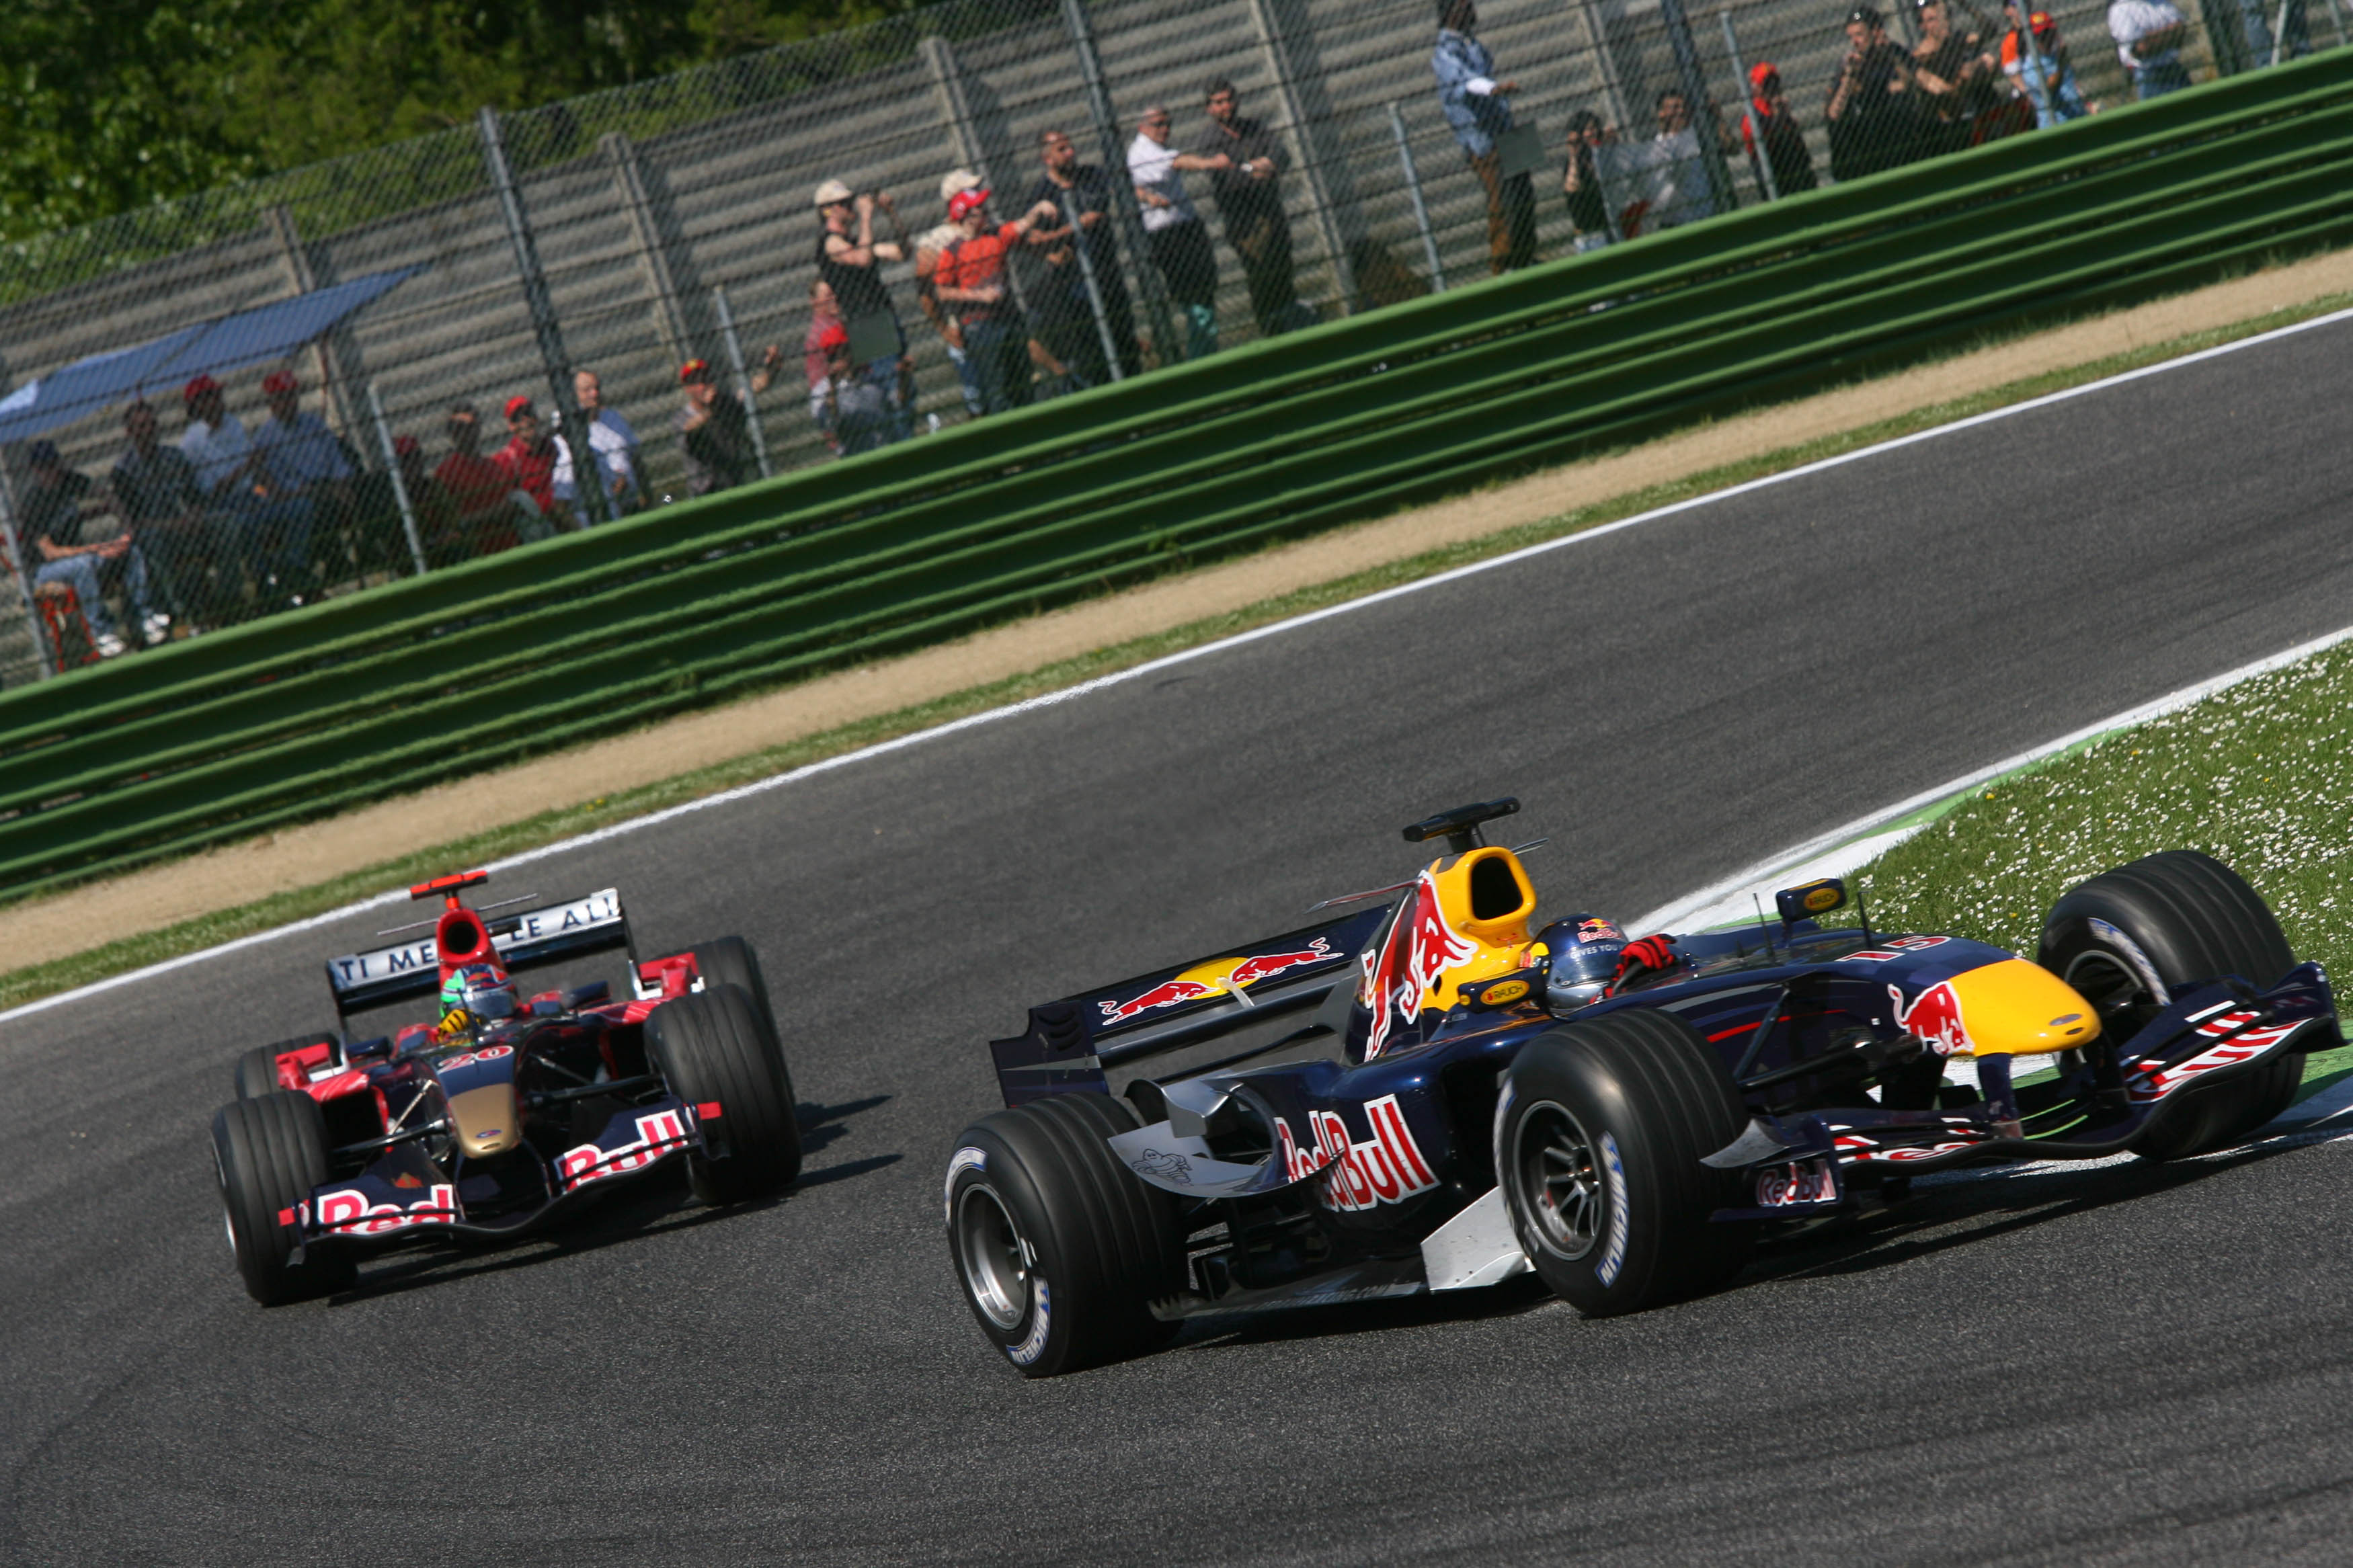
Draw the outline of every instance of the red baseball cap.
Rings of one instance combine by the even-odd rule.
[[[947,212],[950,222],[960,221],[970,213],[984,205],[989,198],[991,193],[987,188],[976,188],[960,193],[950,200],[947,206]]]
[[[526,395],[516,395],[504,405],[504,416],[511,421],[523,415],[533,414],[534,410],[532,399]]]
[[[849,338],[845,326],[839,323],[831,323],[820,330],[816,340],[816,347],[821,351],[829,351],[835,348],[845,348],[849,345]]]
[[[405,457],[417,454],[421,448],[417,438],[410,435],[400,435],[394,439],[394,449],[396,456]]]
[[[220,391],[219,385],[209,374],[200,374],[184,386],[184,401],[192,403],[204,395]]]
[[[1769,62],[1760,61],[1750,67],[1749,77],[1753,89],[1761,90],[1767,81],[1778,76],[1778,67]]]
[[[681,384],[710,378],[711,367],[706,360],[698,357],[688,360],[680,369],[679,377]]]
[[[300,388],[300,384],[294,371],[283,368],[269,373],[261,384],[263,394],[269,395],[298,392]]]

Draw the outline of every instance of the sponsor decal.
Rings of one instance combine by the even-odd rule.
[[[2123,958],[2151,998],[2159,1007],[2171,1005],[2168,990],[2156,973],[2153,963],[2145,952],[2130,936],[2112,923],[2094,917],[2087,923],[2094,937]]]
[[[1836,962],[1886,962],[1947,943],[1952,939],[1942,936],[1907,936],[1892,939],[1880,947],[1857,950]]]
[[[944,1224],[953,1224],[953,1194],[956,1178],[965,1171],[986,1171],[987,1152],[978,1147],[965,1146],[956,1151],[949,1163],[944,1185]]]
[[[1948,981],[1940,981],[1925,988],[1909,1005],[1905,1005],[1900,987],[1891,984],[1887,987],[1895,1013],[1897,1026],[1915,1036],[1941,1056],[1974,1055],[1974,1046],[1967,1031],[1958,996]]]
[[[1627,1185],[1620,1152],[1613,1135],[1605,1131],[1600,1139],[1603,1170],[1609,1202],[1609,1223],[1606,1245],[1595,1272],[1604,1289],[1612,1286],[1623,1268],[1630,1238]]]
[[[1839,889],[1832,886],[1822,886],[1815,889],[1806,894],[1803,900],[1803,906],[1809,912],[1820,913],[1835,908],[1841,900],[1841,895]]]
[[[458,1216],[454,1184],[433,1184],[424,1198],[406,1206],[398,1204],[371,1205],[364,1193],[354,1189],[342,1189],[323,1194],[315,1200],[316,1225],[322,1231],[368,1237],[415,1226],[453,1224]]]
[[[1409,1128],[1394,1094],[1367,1102],[1364,1108],[1374,1136],[1363,1142],[1352,1142],[1342,1116],[1327,1110],[1309,1112],[1309,1123],[1315,1139],[1310,1147],[1300,1149],[1283,1118],[1275,1118],[1277,1140],[1288,1178],[1297,1182],[1324,1171],[1323,1198],[1327,1206],[1339,1212],[1359,1212],[1398,1202],[1435,1186],[1437,1180]]]
[[[1588,919],[1579,923],[1575,939],[1580,943],[1588,943],[1624,940],[1622,931],[1615,922],[1602,919]]]
[[[1516,1002],[1529,994],[1530,987],[1525,980],[1507,979],[1486,986],[1481,995],[1481,1001],[1488,1007],[1499,1007]]]
[[[494,1045],[460,1053],[453,1057],[444,1058],[434,1064],[437,1072],[444,1073],[476,1064],[499,1060],[514,1055],[512,1047],[505,1045]],[[451,1016],[471,1016],[461,1013]]]
[[[1099,1003],[1104,1023],[1124,1022],[1151,1010],[1219,994],[1219,987],[1198,981],[1176,979],[1164,982],[1125,1002],[1105,1000]]]
[[[403,1172],[394,1177],[391,1184],[396,1188],[406,1189],[421,1188],[424,1184],[420,1178],[410,1173]]]
[[[2128,1088],[2132,1100],[2145,1104],[2166,1098],[2191,1080],[2215,1069],[2233,1066],[2258,1057],[2301,1026],[2302,1020],[2247,1029],[2226,1042],[2171,1066],[2157,1068],[2142,1068]],[[2253,1022],[2260,1015],[2241,1008],[2197,1024],[2195,1032],[2211,1037],[2219,1037]]]
[[[1227,984],[1236,988],[1244,987],[1293,968],[1325,962],[1342,956],[1331,950],[1327,938],[1313,938],[1306,949],[1293,952],[1256,955],[1241,960],[1227,978]]]
[[[1155,1009],[1222,994],[1234,994],[1247,1002],[1246,988],[1293,968],[1335,961],[1344,956],[1331,948],[1327,938],[1316,937],[1303,950],[1213,960],[1124,1001],[1110,999],[1098,1002],[1105,1024],[1121,1023]]]
[[[1757,1206],[1777,1207],[1836,1201],[1838,1194],[1831,1161],[1824,1157],[1803,1162],[1794,1162],[1760,1170],[1756,1177]]]
[[[1035,1362],[1043,1352],[1050,1331],[1050,1296],[1049,1285],[1043,1277],[1032,1274],[1033,1308],[1029,1331],[1021,1342],[1005,1348],[1008,1356],[1018,1364],[1026,1366]]]
[[[1426,870],[1391,927],[1377,958],[1366,972],[1358,998],[1374,1010],[1366,1049],[1366,1060],[1379,1057],[1398,1024],[1409,1025],[1418,1017],[1423,996],[1450,966],[1468,962],[1480,951],[1472,940],[1452,930],[1444,920],[1434,879]]]
[[[682,1110],[670,1107],[636,1118],[637,1141],[609,1152],[595,1142],[580,1145],[561,1154],[555,1163],[560,1193],[568,1194],[590,1183],[643,1168],[691,1141]]]
[[[1836,1147],[1847,1157],[1857,1163],[1906,1163],[1931,1159],[1947,1153],[1977,1147],[1984,1141],[1974,1139],[1945,1142],[1930,1145],[1914,1145],[1881,1148],[1868,1139],[1849,1134],[1836,1139]]]
[[[1189,1185],[1191,1182],[1189,1161],[1182,1152],[1159,1151],[1147,1148],[1140,1158],[1130,1162],[1131,1166],[1138,1174]]]

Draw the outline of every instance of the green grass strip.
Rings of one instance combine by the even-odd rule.
[[[495,860],[960,718],[1065,688],[1260,626],[1510,552],[1978,414],[2294,323],[2353,303],[2346,293],[2041,375],[1646,489],[1585,508],[1337,579],[928,702],[822,732],[674,777],[384,860],[346,875],[0,975],[1,1009],[311,916],[442,871]],[[2058,884],[2158,847],[2240,847],[2211,834],[2186,837],[2189,806],[2170,807],[2138,838],[2147,848],[2095,853],[2069,837],[2071,873],[2047,868],[2042,853],[2027,854],[1989,882],[1978,868],[2003,857],[1973,863],[1957,852],[1953,863],[1970,874],[1947,878],[1943,888],[1983,888],[1978,897],[1931,906],[1926,882],[1908,868],[1946,864],[1927,858],[1966,829],[1982,852],[1997,848],[2010,823],[1968,808],[2008,806],[2014,786],[2002,785],[1999,800],[1973,800],[1864,873],[1873,903],[1916,928],[1980,936],[2012,946],[2051,900]],[[2274,898],[2299,952],[2324,955],[2309,936],[2343,900],[2341,882],[2307,897],[2304,880],[2284,897],[2274,889],[2271,862],[2252,864],[2236,852],[2225,855]],[[1995,332],[1949,349],[1953,358],[2026,333]],[[2049,767],[2036,777],[2062,778],[2063,769],[2108,752],[2105,744]],[[2344,792],[2336,794],[2333,844],[2347,846]],[[2308,757],[2347,751],[2340,694],[2337,739]],[[2221,701],[2295,677],[2289,670],[2211,700]],[[2102,795],[2112,813],[2131,807],[2129,791]],[[2331,670],[2353,670],[2353,649],[2323,662]],[[2253,798],[2252,784],[2232,778],[2238,802]],[[2028,890],[2048,883],[2054,890],[2036,902]]]

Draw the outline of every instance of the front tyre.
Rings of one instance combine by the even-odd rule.
[[[1140,1125],[1129,1106],[1105,1094],[1061,1093],[987,1116],[965,1131],[950,1161],[945,1186],[947,1234],[959,1283],[983,1331],[1026,1377],[1045,1377],[1124,1358],[1164,1343],[1176,1328],[1153,1317],[1148,1303],[1177,1293],[1185,1284],[1185,1255],[1175,1198],[1139,1181],[1112,1152],[1106,1140]]]
[[[1507,1210],[1525,1255],[1548,1286],[1590,1318],[1636,1311],[1717,1288],[1740,1269],[1753,1243],[1753,1226],[1712,1223],[1715,1208],[1744,1205],[1736,1176],[1703,1165],[1702,1159],[1737,1139],[1748,1120],[1727,1072],[1704,1039],[1676,1015],[1630,1008],[1553,1029],[1524,1047],[1507,1073],[1497,1121],[1497,1168]]]
[[[2161,1010],[2165,999],[2230,974],[2263,987],[2284,976],[2296,962],[2277,921],[2260,894],[2223,863],[2198,851],[2164,851],[2081,882],[2056,901],[2044,923],[2037,961],[2076,989],[2099,1013],[2104,1034],[2120,1047]],[[2184,1090],[2167,1102],[2133,1145],[2137,1153],[2154,1160],[2186,1157],[2229,1146],[2276,1117],[2292,1101],[2302,1079],[2303,1056],[2283,1052],[2248,1075]]]
[[[278,1091],[231,1102],[217,1112],[211,1129],[216,1168],[230,1241],[248,1292],[265,1308],[346,1288],[356,1276],[356,1262],[347,1255],[321,1255],[314,1245],[301,1263],[291,1261],[298,1232],[280,1222],[280,1215],[306,1201],[331,1175],[325,1120],[317,1103],[305,1094]]]
[[[717,1205],[769,1195],[797,1177],[802,1157],[795,1097],[778,1043],[765,1028],[751,996],[735,985],[723,984],[666,1002],[648,1016],[644,1029],[649,1058],[672,1094],[694,1107],[718,1106],[717,1127],[709,1134],[725,1152],[714,1157],[698,1150],[687,1155],[688,1184],[697,1200]]]

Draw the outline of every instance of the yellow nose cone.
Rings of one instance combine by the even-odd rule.
[[[1944,983],[1958,1005],[1960,1026],[1972,1055],[2029,1055],[2054,1053],[2086,1046],[2099,1037],[2101,1027],[2094,1008],[2067,984],[2032,962],[2013,958],[1963,973]]]

